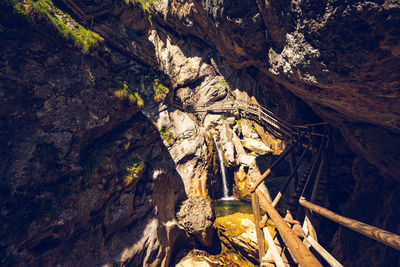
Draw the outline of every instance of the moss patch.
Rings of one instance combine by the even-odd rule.
[[[71,16],[55,6],[52,0],[27,0],[23,1],[19,0],[2,0],[3,5],[7,4],[13,6],[15,12],[24,15],[33,20],[37,18],[44,18],[59,31],[61,35],[67,39],[72,40],[76,47],[81,48],[84,53],[88,53],[91,48],[98,46],[99,42],[103,41],[103,38],[98,34],[85,28],[74,20]]]

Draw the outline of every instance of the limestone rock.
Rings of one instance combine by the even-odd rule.
[[[211,247],[214,234],[213,222],[215,217],[211,203],[208,199],[201,197],[192,197],[182,202],[182,203],[176,215],[177,219],[179,223],[188,233],[195,235],[202,244],[207,247]]]
[[[232,137],[233,133],[228,123],[225,122],[221,125],[220,130],[220,140],[221,144],[224,154],[225,159],[227,160],[229,165],[231,165],[235,164],[236,160],[235,159],[235,148],[233,143],[232,142]]]
[[[242,141],[242,143],[243,147],[260,155],[261,155],[274,152],[272,150],[272,149],[265,145],[262,141],[254,139],[248,138],[244,138]]]
[[[221,115],[213,114],[207,114],[204,119],[203,124],[204,128],[208,130],[210,130],[215,129],[220,123],[221,125],[221,119],[220,121]]]

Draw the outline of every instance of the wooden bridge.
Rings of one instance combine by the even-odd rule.
[[[400,251],[400,236],[396,234],[375,227],[337,214],[323,207],[324,203],[324,189],[329,178],[329,171],[327,167],[330,142],[330,133],[329,126],[324,122],[300,125],[296,125],[280,118],[271,111],[259,105],[249,104],[236,101],[225,103],[200,104],[193,106],[188,106],[176,101],[172,101],[172,106],[183,111],[195,113],[214,113],[229,114],[255,121],[262,125],[277,137],[285,140],[289,144],[284,152],[250,187],[253,212],[256,225],[256,231],[259,250],[259,257],[261,266],[291,266],[295,265],[308,266],[322,266],[328,264],[332,266],[342,266],[333,256],[318,243],[314,227],[318,224],[317,214]],[[273,200],[257,188],[268,176],[286,157],[289,157],[291,172]],[[295,186],[295,192],[289,198],[289,203],[292,214],[288,209],[284,218],[275,208],[281,199],[290,183]],[[300,164],[307,156],[310,160],[307,169],[300,178],[298,172]],[[277,230],[277,236],[272,237],[266,226],[268,219],[273,222]],[[260,208],[260,204],[267,211],[263,214]],[[265,240],[269,246],[267,251],[265,247]],[[297,221],[292,217],[297,215]],[[300,156],[296,157],[296,150]]]

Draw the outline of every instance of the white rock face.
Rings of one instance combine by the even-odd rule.
[[[260,137],[258,135],[248,123],[245,122],[240,124],[241,131],[243,135],[244,138],[249,138],[256,139]]]
[[[232,137],[233,133],[231,129],[228,124],[225,121],[222,126],[220,128],[220,140],[221,144],[225,157],[229,164],[229,165],[233,165],[235,162],[235,158],[236,154],[235,152],[235,148],[232,142]]]
[[[272,149],[265,145],[262,141],[254,139],[248,138],[244,138],[242,141],[242,143],[243,147],[249,150],[261,155],[263,154],[272,153]]]
[[[239,155],[239,156],[238,160],[240,164],[248,167],[254,165],[255,165],[255,158],[257,157],[250,155],[243,154]]]
[[[185,113],[178,110],[176,110],[170,113],[171,119],[174,123],[174,132],[175,138],[179,138],[180,136],[185,137],[192,135],[191,133],[195,130],[196,126],[196,123]]]
[[[220,120],[221,116],[222,115],[214,114],[207,114],[204,119],[203,124],[206,130],[211,130],[216,128],[221,122]]]

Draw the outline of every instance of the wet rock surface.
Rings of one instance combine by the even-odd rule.
[[[240,213],[234,213],[236,214],[229,215],[222,217],[218,217],[215,222],[215,226],[217,230],[220,239],[223,246],[223,251],[233,251],[254,264],[259,264],[258,253],[258,248],[254,222],[253,215]]]

